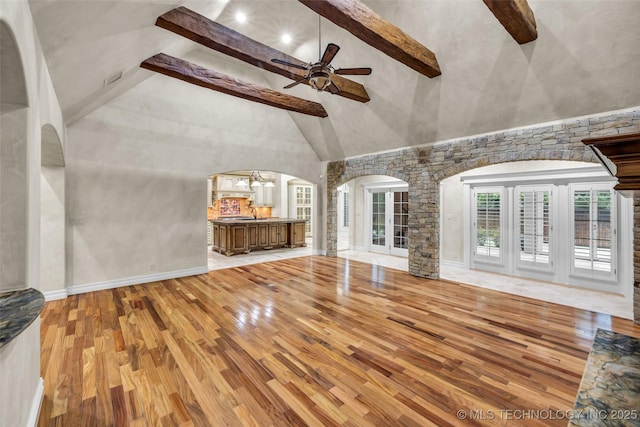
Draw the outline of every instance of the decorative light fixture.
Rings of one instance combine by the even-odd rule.
[[[238,188],[242,188],[244,189],[249,187],[248,183],[246,182],[244,178],[238,178],[237,181],[236,185]]]
[[[309,72],[309,84],[315,89],[319,91],[323,91],[325,89],[331,84],[330,74],[330,67],[325,65],[322,63],[317,63],[312,66]]]
[[[261,175],[259,171],[254,170],[251,174],[249,180],[251,184],[249,185],[254,188],[259,187],[263,185],[268,188],[275,187],[275,184],[270,180],[266,179]]]

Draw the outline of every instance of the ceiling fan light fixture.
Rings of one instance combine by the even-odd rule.
[[[325,74],[321,75],[316,75],[311,77],[309,82],[312,87],[319,91],[322,91],[326,89],[331,83],[330,76],[329,78],[328,74]]]

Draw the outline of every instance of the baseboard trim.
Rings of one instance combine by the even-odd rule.
[[[66,288],[61,290],[49,291],[43,292],[44,297],[46,301],[50,301],[62,299],[66,298],[68,296],[68,292]]]
[[[71,295],[84,293],[120,287],[146,283],[177,278],[209,273],[208,266],[196,268],[172,271],[168,272],[145,275],[134,276],[118,279],[92,283],[79,285],[74,285],[67,288],[68,294]]]
[[[444,266],[456,268],[460,268],[464,269],[466,267],[465,266],[464,262],[460,262],[444,260],[441,260],[440,263],[441,266]]]
[[[44,380],[40,377],[38,380],[38,384],[36,389],[29,414],[27,425],[29,427],[35,427],[37,424],[40,410],[44,394]]]
[[[326,250],[318,249],[314,249],[316,250],[312,250],[312,255],[325,256],[326,256]]]

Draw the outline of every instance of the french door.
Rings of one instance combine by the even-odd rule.
[[[400,188],[396,189],[369,189],[368,216],[370,220],[368,223],[368,233],[369,251],[400,256],[408,256],[408,192],[406,188]]]

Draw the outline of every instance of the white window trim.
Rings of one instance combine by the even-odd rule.
[[[617,282],[617,264],[618,253],[617,231],[618,225],[617,210],[618,202],[616,193],[613,189],[613,184],[605,183],[579,183],[569,185],[569,204],[570,208],[569,241],[570,276],[578,278],[593,279],[609,282]],[[611,263],[612,271],[606,272],[580,268],[575,266],[575,255],[574,251],[575,233],[574,214],[575,210],[574,201],[574,191],[587,190],[591,191],[595,190],[599,191],[604,190],[609,190],[611,194],[611,201],[612,205],[611,214]]]
[[[506,192],[504,187],[483,187],[474,187],[471,192],[471,247],[473,255],[473,259],[474,263],[484,263],[499,266],[505,266],[505,242],[506,218],[505,212],[506,200]],[[500,225],[499,229],[500,237],[500,254],[498,257],[479,255],[476,250],[477,246],[476,242],[477,236],[477,192],[484,193],[500,193]]]

